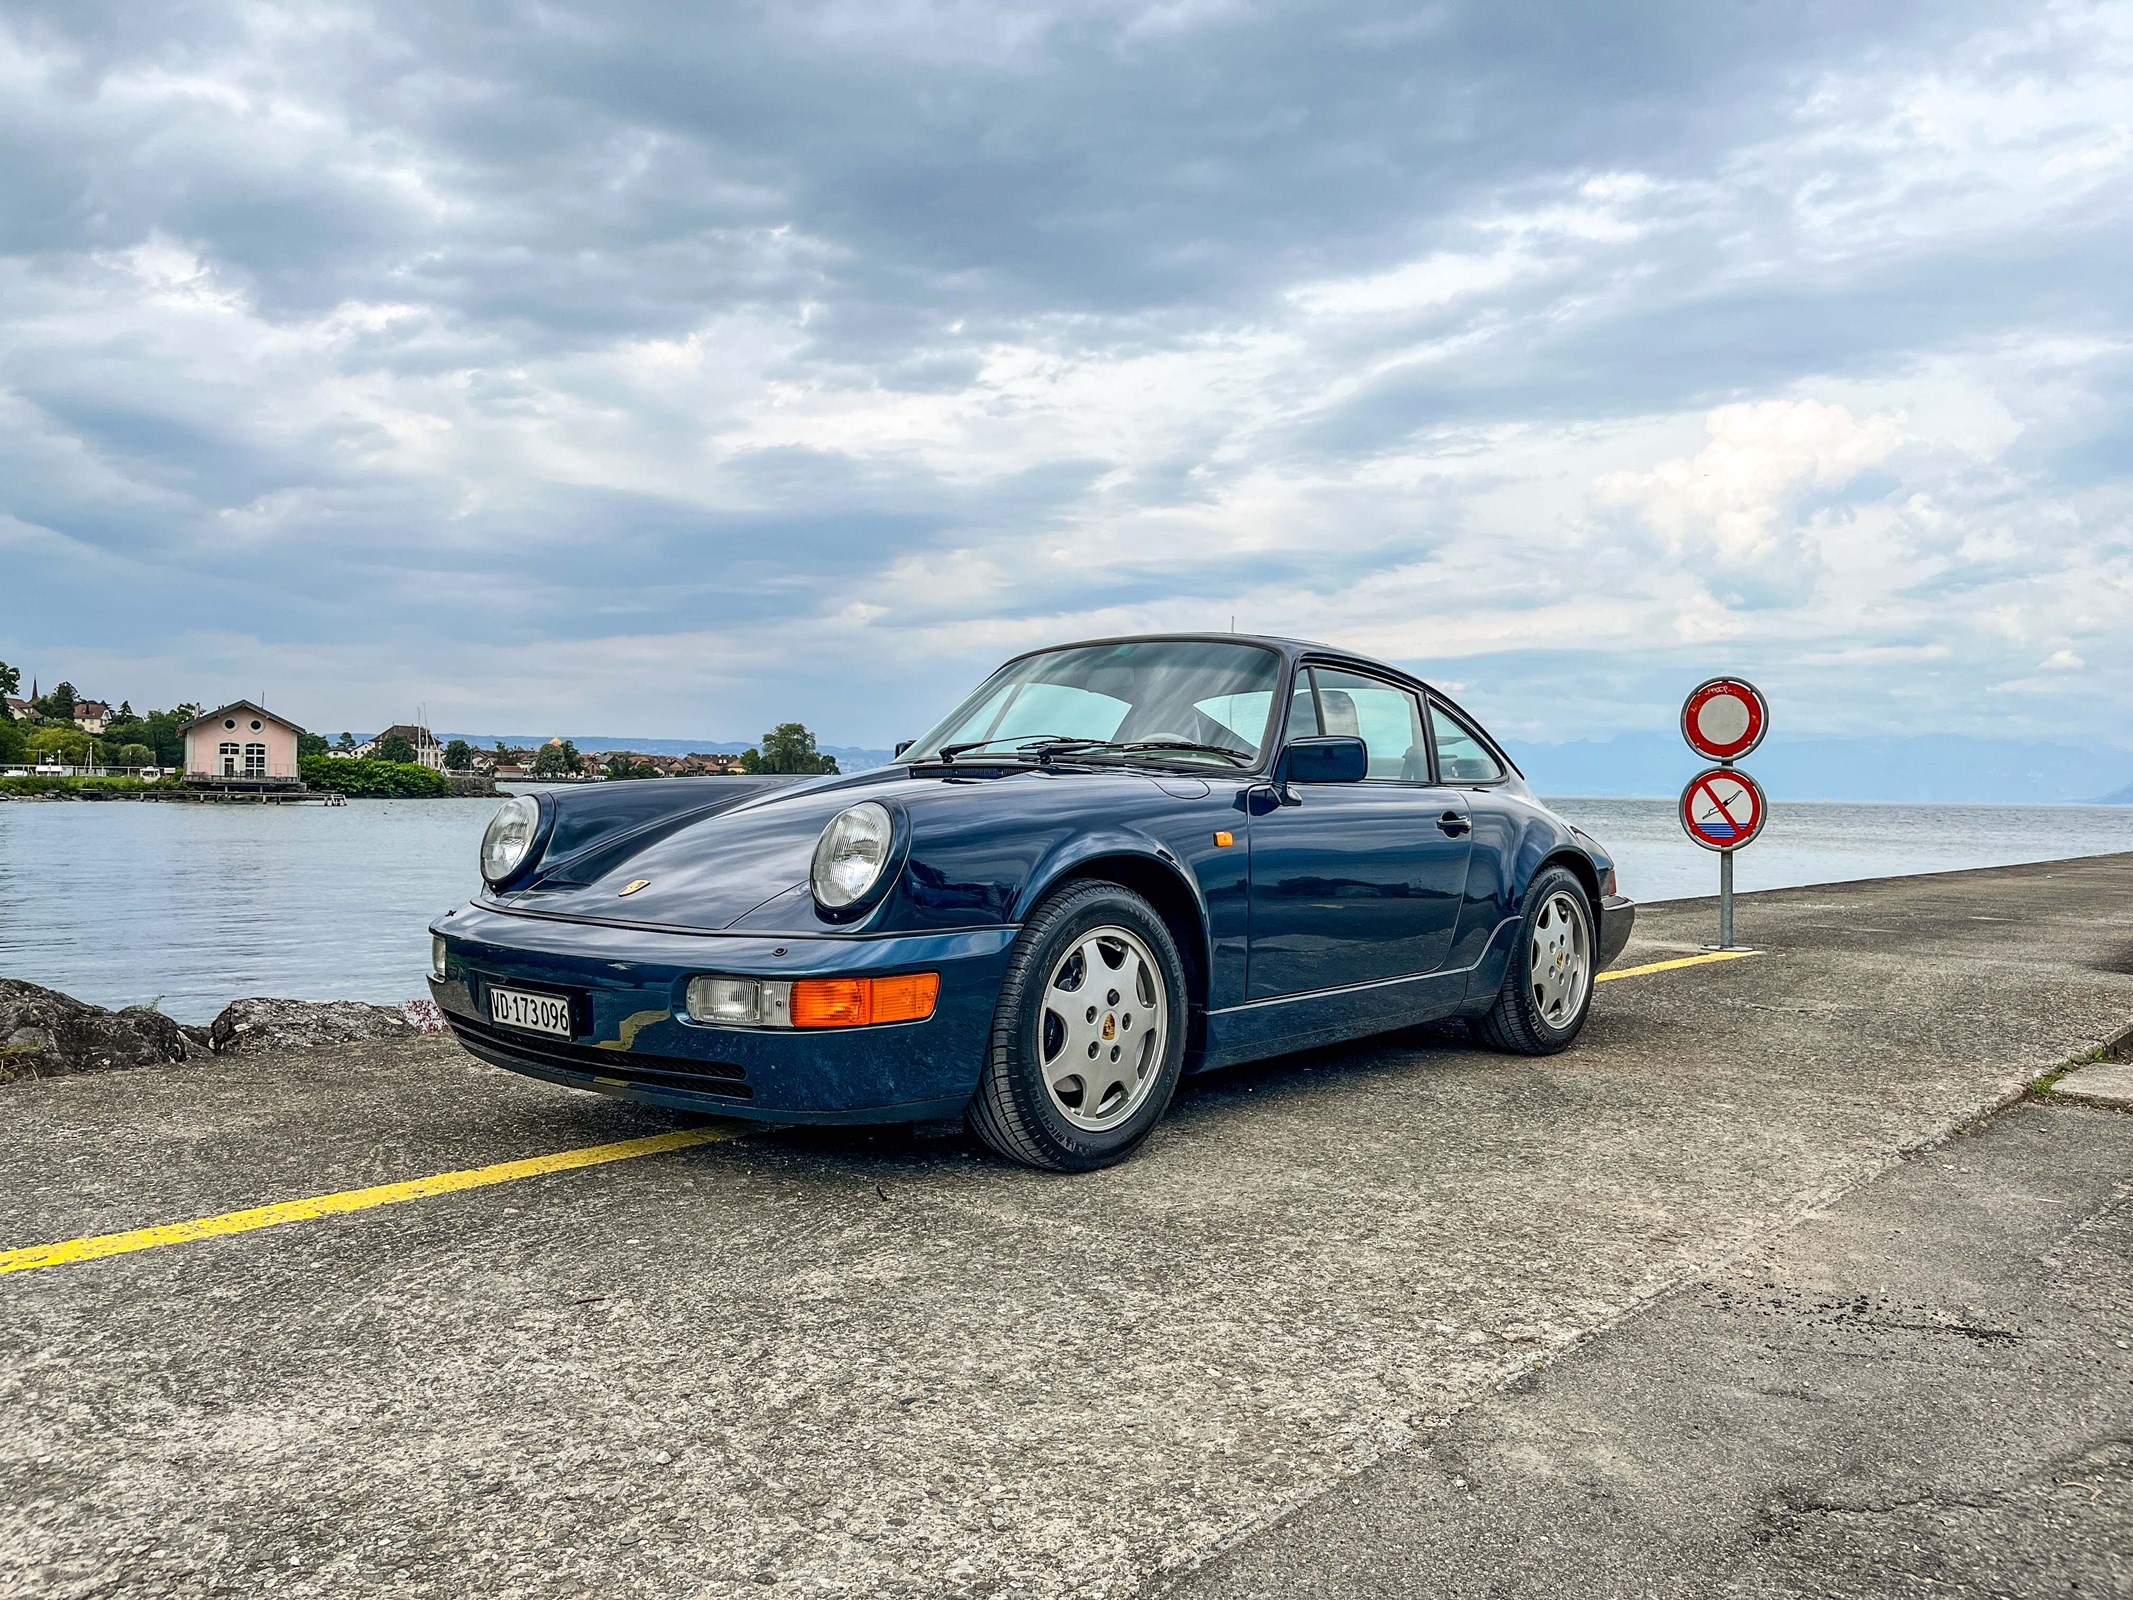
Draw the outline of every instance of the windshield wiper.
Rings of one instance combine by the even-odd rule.
[[[1125,753],[1166,750],[1213,754],[1226,758],[1238,765],[1249,765],[1255,758],[1251,752],[1228,746],[1176,738],[1157,738],[1110,744],[1105,747]]]
[[[1125,741],[1057,735],[1023,736],[1009,735],[942,746],[935,759],[951,765],[958,756],[1013,739],[1018,740],[1012,754],[1019,757],[1032,753],[1041,764],[1048,764],[1054,757],[1065,754],[1111,753],[1126,755],[1172,751],[1213,754],[1238,765],[1249,765],[1255,758],[1251,752],[1228,746],[1177,738],[1159,738]]]
[[[937,753],[937,759],[951,765],[957,756],[1010,740],[1019,740],[1013,753],[1019,755],[1026,751],[1037,751],[1040,758],[1067,749],[1104,748],[1107,741],[1051,734],[1038,736],[1006,735],[945,745]]]

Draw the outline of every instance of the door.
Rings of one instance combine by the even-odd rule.
[[[1460,914],[1471,848],[1471,822],[1465,795],[1434,783],[1421,702],[1405,687],[1342,669],[1315,667],[1300,672],[1285,737],[1346,734],[1363,738],[1369,755],[1368,776],[1358,783],[1290,784],[1287,803],[1269,805],[1251,820],[1249,995],[1254,1000],[1433,972],[1444,964]]]
[[[237,743],[226,741],[219,744],[220,775],[227,778],[234,778],[238,776],[239,747]]]

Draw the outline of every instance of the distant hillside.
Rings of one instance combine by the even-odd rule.
[[[1784,736],[1780,731],[1741,763],[1775,799],[2008,804],[2094,803],[2099,792],[2118,788],[2101,803],[2133,803],[2133,750],[2053,742],[1924,734],[1885,739]],[[1512,755],[1538,790],[1549,795],[1607,797],[1674,796],[1701,763],[1673,730],[1588,742],[1534,744],[1506,741]]]
[[[690,740],[588,736],[565,734],[582,753],[627,750],[638,754],[679,755],[694,753],[739,753],[751,747],[756,741]],[[837,759],[841,772],[853,772],[887,764],[892,758],[891,750],[819,744],[818,749]],[[438,733],[440,740],[464,739],[478,750],[488,750],[499,742],[512,747],[533,748],[545,743],[556,734]]]
[[[1742,764],[1775,799],[2008,804],[2133,804],[2133,750],[2042,741],[1917,735],[1886,739],[1773,736]],[[1539,792],[1553,796],[1672,797],[1701,764],[1674,732],[1670,731],[1545,745],[1507,740],[1510,752]],[[630,750],[645,754],[738,753],[754,742],[568,735],[581,751]],[[889,749],[822,745],[846,773],[883,765],[893,758]],[[544,743],[552,734],[442,734],[462,738],[484,751],[497,742],[528,748]]]

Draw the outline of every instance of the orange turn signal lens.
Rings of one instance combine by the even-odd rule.
[[[791,986],[789,1015],[794,1028],[848,1027],[923,1020],[933,1015],[940,985],[937,972],[877,978],[796,979]]]

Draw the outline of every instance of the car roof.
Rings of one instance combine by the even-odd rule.
[[[1389,673],[1418,684],[1426,682],[1413,673],[1373,657],[1322,642],[1273,635],[1231,632],[1169,632],[1101,637],[1050,644],[1017,653],[1011,660],[1060,651],[1105,645],[1167,641],[1236,643],[1270,649],[1293,661],[1306,657],[1322,657],[1345,661],[1375,671]]]
[[[1341,661],[1375,673],[1387,674],[1427,690],[1431,697],[1443,703],[1479,735],[1491,750],[1523,781],[1524,774],[1499,741],[1450,696],[1414,673],[1372,657],[1324,643],[1274,635],[1227,632],[1174,632],[1100,637],[1039,646],[1007,658],[1010,662],[1041,654],[1093,646],[1161,641],[1238,643],[1268,648],[1285,657],[1291,665],[1302,659]]]

